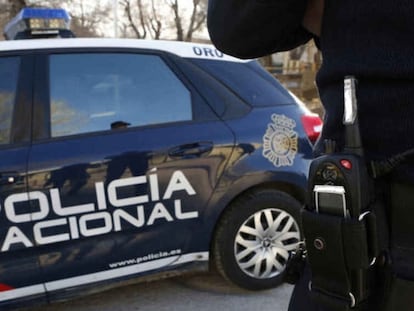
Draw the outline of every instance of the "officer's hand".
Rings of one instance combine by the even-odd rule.
[[[316,36],[320,36],[323,15],[324,5],[324,0],[308,0],[307,8],[302,24],[308,31],[316,35]]]

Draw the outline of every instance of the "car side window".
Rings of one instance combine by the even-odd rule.
[[[15,104],[18,75],[20,61],[20,57],[0,57],[0,145],[8,144],[10,141],[10,137],[12,121],[13,112]]]
[[[193,115],[192,110],[191,93],[159,56],[143,54],[119,53],[80,53],[76,54],[56,54],[50,56],[50,79],[51,131],[52,137],[56,137],[128,127],[141,126],[191,120]]]

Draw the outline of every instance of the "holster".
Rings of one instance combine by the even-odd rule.
[[[348,218],[318,213],[304,209],[302,213],[302,222],[309,263],[311,267],[312,274],[309,288],[314,299],[331,311],[346,311],[365,304],[371,295],[372,284],[375,276],[374,264],[383,247],[380,242],[378,220],[374,208],[357,219]]]

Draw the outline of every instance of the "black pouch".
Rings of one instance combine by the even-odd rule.
[[[305,210],[302,213],[302,218],[307,250],[308,258],[312,270],[311,289],[312,295],[319,301],[323,300],[323,304],[332,306],[335,310],[343,310],[365,300],[368,296],[369,281],[366,272],[370,266],[370,252],[368,247],[369,241],[366,219],[357,220],[324,214],[320,214]],[[345,308],[338,308],[333,306],[343,305]]]

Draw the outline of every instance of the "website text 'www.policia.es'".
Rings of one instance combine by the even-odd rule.
[[[174,249],[176,250],[166,251],[162,251],[155,253],[151,253],[144,256],[130,259],[122,261],[109,264],[110,269],[111,268],[115,268],[127,266],[141,263],[149,261],[163,258],[176,255],[180,255],[181,253],[181,249]]]

